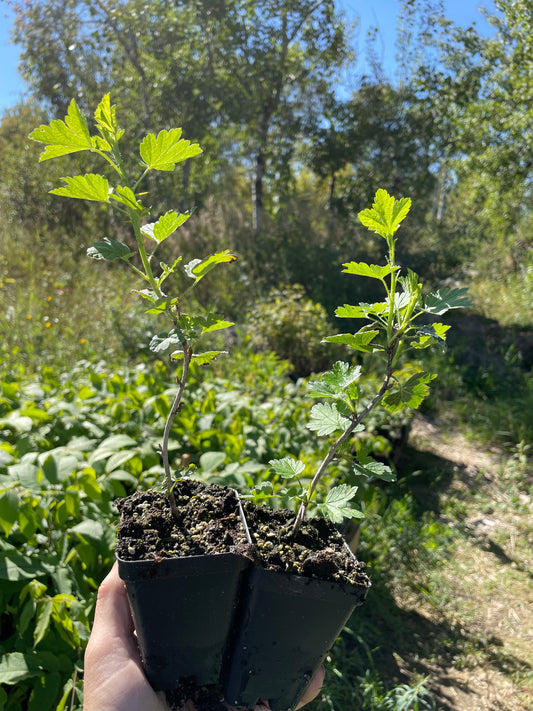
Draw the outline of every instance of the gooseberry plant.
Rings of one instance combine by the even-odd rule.
[[[95,154],[106,163],[114,180],[110,181],[105,175],[91,173],[61,178],[64,185],[50,191],[54,195],[103,203],[117,210],[129,226],[132,234],[134,247],[121,241],[105,237],[88,248],[87,255],[95,260],[124,261],[140,279],[143,287],[135,291],[148,303],[146,313],[167,319],[167,329],[151,338],[150,349],[159,354],[169,351],[171,358],[182,362],[177,379],[177,390],[166,421],[160,451],[165,473],[167,494],[173,514],[177,514],[168,452],[169,438],[173,420],[180,409],[191,362],[195,361],[200,365],[208,364],[223,351],[197,352],[198,341],[206,334],[234,325],[210,312],[205,315],[193,315],[184,311],[186,300],[193,288],[217,265],[235,261],[236,257],[227,250],[184,263],[181,255],[170,264],[156,260],[157,249],[191,216],[171,209],[153,221],[147,192],[142,190],[149,174],[154,171],[172,171],[180,164],[201,154],[201,146],[184,139],[180,127],[161,131],[157,134],[149,133],[142,139],[133,167],[125,161],[121,151],[121,141],[125,132],[117,123],[116,110],[107,93],[94,112],[95,133],[91,134],[88,122],[73,99],[64,120],[52,120],[49,125],[42,125],[30,134],[30,138],[45,145],[39,160],[44,161],[83,151]],[[187,286],[181,289],[179,275],[185,275]],[[170,294],[167,287],[176,289],[176,293]]]
[[[332,462],[348,448],[356,477],[371,478],[394,481],[395,475],[390,467],[373,459],[362,442],[349,448],[351,437],[365,429],[364,421],[380,403],[389,412],[418,408],[429,392],[429,384],[437,375],[413,366],[407,369],[400,366],[400,358],[410,350],[418,350],[444,343],[449,326],[439,322],[421,323],[421,316],[439,317],[451,309],[469,306],[465,288],[442,288],[423,297],[422,283],[411,269],[403,276],[396,260],[397,231],[411,208],[410,198],[396,199],[381,188],[376,194],[372,208],[363,210],[358,216],[361,223],[386,241],[387,251],[386,264],[378,265],[352,261],[344,264],[343,272],[349,275],[377,280],[383,288],[383,300],[375,303],[346,304],[336,309],[336,317],[348,319],[364,319],[365,324],[354,333],[341,333],[323,338],[324,342],[343,344],[356,353],[377,354],[382,367],[382,384],[370,401],[363,398],[359,384],[362,371],[362,365],[341,361],[308,383],[308,394],[323,401],[312,406],[308,428],[318,435],[335,437],[307,486],[302,487],[301,482],[305,475],[304,461],[289,457],[269,461],[275,475],[288,483],[281,493],[299,504],[293,532],[298,530],[314,497],[319,483]],[[352,505],[358,488],[344,483],[329,489],[324,501],[317,505],[318,511],[339,524],[345,518],[360,518],[364,515]],[[268,481],[260,494],[268,493]]]

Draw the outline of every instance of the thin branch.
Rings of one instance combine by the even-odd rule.
[[[322,461],[313,478],[305,498],[301,503],[292,530],[292,537],[296,534],[305,519],[307,509],[312,498],[315,490],[323,475],[329,465],[335,457],[338,451],[341,446],[368,415],[379,403],[383,397],[390,388],[390,382],[392,377],[393,363],[396,347],[389,350],[387,368],[385,376],[380,389],[371,402],[366,406],[362,412],[353,419],[349,426],[337,439],[332,445],[323,461]]]

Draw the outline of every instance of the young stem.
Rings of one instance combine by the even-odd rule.
[[[379,403],[389,388],[393,370],[393,363],[395,352],[398,346],[397,345],[389,350],[388,355],[387,370],[381,388],[371,402],[366,406],[362,412],[353,419],[349,426],[337,439],[333,444],[318,468],[309,487],[306,497],[301,503],[292,530],[292,537],[296,534],[304,521],[308,507],[311,501],[317,486],[327,468],[335,456],[341,446],[357,427]]]
[[[160,451],[162,458],[166,481],[166,490],[170,505],[172,514],[177,521],[178,517],[178,512],[173,491],[173,485],[168,452],[168,446],[171,428],[175,417],[180,410],[182,397],[187,381],[190,362],[192,358],[192,349],[185,341],[182,345],[184,357],[181,378],[178,379],[179,385],[178,391],[175,397],[167,418],[163,435],[163,440]]]

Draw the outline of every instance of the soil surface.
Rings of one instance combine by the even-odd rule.
[[[245,504],[244,511],[254,545],[254,552],[261,565],[267,569],[335,582],[340,582],[368,588],[370,584],[369,578],[364,571],[365,565],[357,560],[348,550],[341,535],[330,521],[318,517],[304,521],[293,540],[291,534],[295,518],[293,513],[283,509],[273,510],[264,506],[257,506],[250,502]]]
[[[131,496],[116,502],[121,515],[116,552],[122,560],[141,560],[159,558],[179,557],[230,552],[250,556],[250,547],[240,515],[237,495],[233,490],[215,485],[207,486],[192,479],[182,479],[175,483],[174,494],[180,520],[174,520],[171,514],[169,502],[165,494],[153,491],[137,492]]]
[[[241,517],[237,495],[233,490],[213,484],[207,485],[192,479],[183,479],[176,482],[174,493],[180,520],[173,519],[167,497],[162,492],[135,492],[132,496],[116,501],[121,515],[116,552],[122,560],[139,560],[232,552],[249,557],[267,569],[368,588],[371,582],[364,571],[365,565],[357,561],[345,545],[343,538],[332,523],[322,518],[305,520],[293,540],[291,533],[295,517],[294,513],[284,510],[275,510],[249,502],[245,504],[244,511],[251,537],[247,536]]]

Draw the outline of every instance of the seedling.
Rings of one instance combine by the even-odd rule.
[[[144,193],[140,189],[150,171],[173,171],[177,165],[200,154],[200,146],[183,139],[179,128],[149,134],[141,141],[135,171],[125,165],[119,145],[124,133],[117,123],[114,107],[106,94],[94,113],[96,134],[91,135],[87,122],[76,103],[72,101],[64,121],[56,120],[33,131],[29,137],[45,145],[40,161],[86,150],[100,157],[111,168],[116,179],[114,183],[102,175],[89,173],[61,179],[65,185],[50,191],[55,195],[104,203],[117,210],[130,225],[136,247],[106,237],[87,249],[88,256],[97,260],[123,260],[142,281],[144,287],[136,292],[149,303],[146,313],[167,319],[168,329],[151,338],[150,349],[160,354],[170,352],[171,358],[181,362],[177,391],[166,421],[160,450],[166,478],[166,488],[172,511],[176,515],[168,448],[172,423],[180,408],[192,360],[202,364],[210,363],[221,351],[197,352],[198,341],[205,335],[234,325],[213,315],[191,315],[184,311],[186,297],[213,268],[220,264],[232,262],[237,258],[227,250],[183,264],[182,255],[169,264],[154,259],[158,249],[190,216],[170,210],[154,221]],[[360,365],[339,361],[331,369],[309,383],[309,394],[324,401],[313,406],[308,427],[319,436],[335,437],[327,453],[306,487],[299,484],[305,473],[305,462],[289,457],[269,461],[274,473],[288,484],[286,488],[276,493],[268,481],[256,488],[252,496],[263,498],[282,493],[298,505],[293,533],[301,526],[327,468],[345,450],[353,435],[364,430],[366,417],[381,403],[389,412],[418,408],[429,392],[429,383],[437,376],[414,366],[407,370],[399,367],[400,355],[444,343],[448,326],[441,323],[420,324],[421,315],[439,316],[452,309],[470,305],[464,288],[441,289],[424,297],[417,275],[409,269],[404,277],[395,257],[396,233],[409,211],[412,202],[407,197],[397,200],[384,190],[378,190],[372,208],[358,213],[361,223],[387,241],[387,263],[381,266],[359,261],[344,264],[344,273],[377,280],[384,289],[384,300],[373,304],[344,305],[335,310],[338,318],[365,319],[365,324],[355,333],[344,333],[326,337],[323,341],[342,344],[356,353],[381,355],[382,384],[370,402],[363,402],[359,384],[362,370]],[[324,501],[316,505],[319,511],[336,523],[364,515],[352,505],[358,487],[342,484],[329,490]],[[356,476],[391,481],[396,477],[389,467],[373,459],[361,444],[356,444],[353,465]],[[189,286],[179,293],[167,294],[167,287],[176,288],[178,272],[190,279]]]
[[[378,280],[384,289],[384,300],[373,304],[343,305],[335,311],[337,318],[363,319],[367,322],[355,333],[343,333],[324,338],[324,342],[343,344],[356,353],[375,353],[381,357],[383,379],[380,387],[370,402],[363,404],[359,384],[362,366],[339,361],[331,369],[309,383],[308,390],[310,396],[326,400],[313,406],[308,427],[319,436],[336,436],[307,487],[302,489],[298,483],[305,470],[304,462],[291,458],[276,459],[269,461],[274,473],[288,482],[288,497],[300,502],[293,532],[298,530],[316,493],[317,487],[328,467],[343,450],[353,435],[365,429],[364,421],[380,403],[391,413],[418,408],[429,392],[429,383],[437,376],[414,366],[406,370],[398,367],[400,356],[411,350],[418,350],[444,343],[449,326],[438,322],[421,325],[421,315],[439,316],[451,309],[469,306],[465,288],[441,289],[423,298],[418,276],[410,269],[404,277],[395,257],[396,233],[409,211],[412,201],[408,198],[396,199],[380,188],[376,194],[372,208],[363,210],[358,217],[362,224],[386,240],[388,253],[386,264],[381,266],[362,262],[344,263],[343,273]],[[317,506],[318,510],[338,524],[345,518],[361,518],[364,514],[352,506],[358,487],[342,484],[329,490],[324,501]],[[362,446],[357,446],[353,465],[355,476],[393,481],[396,477],[390,467],[373,459]]]
[[[177,165],[202,153],[200,146],[182,138],[180,128],[160,131],[157,135],[150,133],[141,140],[134,168],[126,164],[121,153],[120,142],[125,133],[117,122],[115,108],[106,94],[94,113],[96,134],[91,135],[87,121],[74,100],[70,104],[65,120],[54,120],[48,125],[42,125],[30,134],[30,138],[45,145],[40,162],[80,151],[88,151],[100,157],[112,170],[115,182],[102,175],[93,173],[61,178],[65,185],[49,191],[56,195],[99,202],[117,210],[130,226],[136,247],[132,250],[128,244],[107,237],[88,248],[87,255],[96,260],[122,260],[140,278],[143,285],[137,292],[148,304],[147,313],[166,320],[168,328],[152,338],[149,349],[160,354],[169,351],[171,358],[181,362],[181,371],[177,378],[177,391],[167,418],[160,449],[166,480],[166,488],[172,511],[176,515],[168,448],[172,423],[179,410],[192,361],[205,366],[223,351],[197,352],[198,341],[206,334],[234,325],[210,313],[206,315],[191,315],[184,311],[186,297],[216,265],[235,261],[236,257],[227,250],[183,263],[183,256],[178,256],[170,265],[155,259],[157,250],[191,215],[171,210],[153,220],[146,193],[139,191],[150,171],[173,171]],[[177,289],[177,274],[184,274],[190,280],[188,286],[179,293],[169,294],[166,288]]]

